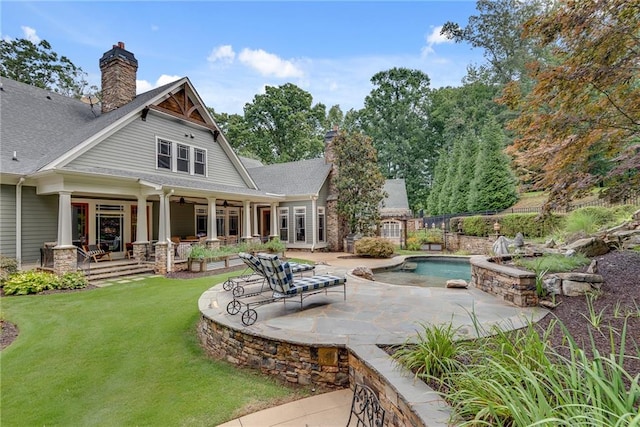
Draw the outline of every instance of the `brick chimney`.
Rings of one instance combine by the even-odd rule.
[[[118,42],[112,49],[104,53],[99,62],[100,68],[102,75],[101,79],[102,91],[102,114],[118,108],[132,101],[136,96],[136,75],[138,63],[133,54],[126,50],[123,42]]]

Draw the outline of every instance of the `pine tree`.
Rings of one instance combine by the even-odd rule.
[[[467,211],[469,194],[471,183],[474,179],[476,158],[477,154],[477,140],[472,134],[467,133],[459,143],[460,155],[458,159],[456,174],[451,187],[451,195],[448,209],[449,213],[462,213]]]
[[[482,129],[475,166],[475,176],[472,182],[467,206],[469,211],[500,210],[507,208],[517,201],[516,180],[509,164],[509,159],[503,151],[505,143],[505,135],[495,120],[490,120]]]

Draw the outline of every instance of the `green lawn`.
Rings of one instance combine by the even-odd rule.
[[[202,292],[223,280],[225,275],[189,280],[174,280],[161,277],[128,284],[120,284],[98,289],[62,294],[6,297],[1,300],[2,317],[17,325],[21,333],[15,342],[1,353],[1,404],[0,423],[3,427],[44,425],[77,426],[161,425],[166,426],[212,426],[237,416],[240,408],[265,406],[266,402],[291,397],[295,392],[269,378],[208,358],[200,348],[196,335],[196,326],[199,316],[197,301]]]

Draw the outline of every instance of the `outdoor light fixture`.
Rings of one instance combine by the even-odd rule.
[[[220,133],[220,131],[216,129],[216,130],[213,131],[214,141],[217,142],[218,137]]]
[[[142,110],[141,115],[141,119],[142,121],[146,121],[147,116],[149,112],[149,107],[146,107]]]
[[[181,197],[179,201],[180,206],[181,205],[184,205],[185,203],[185,198],[183,197]]]
[[[226,199],[223,203],[223,207],[226,208],[230,205],[228,203]]]
[[[498,235],[500,234],[501,226],[499,222],[497,221],[493,224],[493,228],[496,233],[496,235]]]

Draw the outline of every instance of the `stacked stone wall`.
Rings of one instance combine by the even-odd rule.
[[[214,322],[210,319],[203,316],[199,322],[198,333],[201,342],[206,352],[212,357],[225,360],[238,366],[247,367],[259,370],[264,374],[276,377],[285,382],[302,385],[308,385],[312,384],[323,390],[341,389],[349,386],[349,363],[348,352],[346,348],[337,346],[331,347],[321,346],[317,347],[273,340],[266,338],[252,335],[232,329]]]
[[[490,262],[489,258],[477,256],[471,258],[471,264],[472,274],[471,285],[481,290],[501,298],[520,307],[534,306],[538,305],[538,297],[536,293],[536,277],[534,273],[499,264],[494,262]]]
[[[479,237],[462,235],[458,233],[447,232],[445,235],[446,241],[446,249],[452,252],[456,252],[460,251],[475,255],[490,254],[492,250],[492,246],[496,239],[495,237]]]

